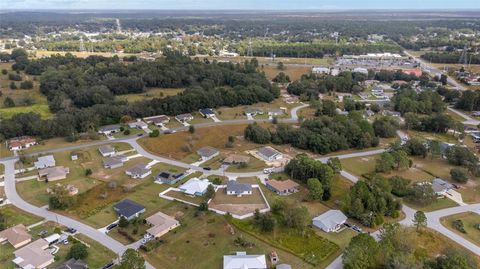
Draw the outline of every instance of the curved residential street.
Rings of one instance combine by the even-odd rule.
[[[15,206],[23,210],[51,221],[57,222],[65,226],[75,228],[81,233],[98,242],[111,250],[119,256],[128,248],[124,245],[96,229],[78,221],[62,215],[49,211],[45,208],[37,207],[26,202],[19,196],[16,190],[15,169],[14,165],[18,158],[18,156],[0,159],[0,161],[5,167],[5,174],[4,181],[6,198]],[[136,136],[122,138],[102,141],[32,153],[28,156],[72,150],[116,142],[125,142],[129,144],[141,155],[147,158],[161,162],[201,172],[207,175],[224,175],[230,177],[247,177],[264,175],[262,171],[242,173],[236,173],[226,172],[221,169],[207,171],[201,167],[155,155],[148,152],[139,145],[136,140],[140,138]],[[444,227],[440,223],[440,218],[450,215],[469,211],[480,213],[480,203],[471,205],[459,206],[426,213],[428,220],[428,227],[433,229],[439,232],[480,256],[480,247],[479,247]],[[341,159],[375,155],[383,153],[387,149],[375,149],[373,150],[335,155],[319,158],[319,161],[326,162],[329,158],[336,157]],[[233,120],[231,121],[226,121],[196,124],[195,127],[204,127],[224,124],[257,122],[268,121],[266,120]],[[403,205],[403,211],[406,218],[398,223],[406,225],[411,225],[415,210],[407,206]],[[297,111],[308,106],[308,103],[291,109],[291,118],[281,120],[281,122],[294,122],[298,121]],[[337,269],[342,268],[342,261],[340,255],[326,268],[333,269]],[[346,171],[342,170],[341,175],[353,182],[358,182],[358,177]],[[154,268],[151,264],[145,263],[148,269]],[[175,130],[186,130],[187,126]],[[398,132],[400,137],[404,136],[403,132]]]

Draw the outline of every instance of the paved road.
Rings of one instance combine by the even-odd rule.
[[[329,160],[328,159],[335,157],[340,159],[344,159],[358,157],[362,157],[380,154],[388,150],[386,149],[374,149],[376,150],[371,150],[359,152],[349,153],[337,155],[333,155],[325,157],[318,158],[317,160],[321,161],[321,162],[325,163]]]
[[[448,110],[456,114],[465,119],[466,120],[461,123],[468,125],[474,125],[476,126],[480,124],[480,120],[477,120],[462,112],[458,110],[451,107],[447,107]]]

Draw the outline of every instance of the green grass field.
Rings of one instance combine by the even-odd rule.
[[[458,206],[458,204],[447,198],[440,198],[442,199],[438,199],[433,203],[429,205],[425,206],[421,206],[410,202],[405,200],[403,202],[407,205],[417,210],[420,210],[425,212],[429,212],[438,210],[446,208]]]
[[[149,100],[155,98],[163,98],[169,96],[173,96],[178,94],[184,91],[184,89],[174,88],[147,88],[146,92],[143,93],[131,94],[120,95],[116,96],[117,101],[118,100],[124,100],[130,102],[134,102],[144,100]]]
[[[0,118],[3,118],[7,119],[12,117],[13,115],[21,113],[27,113],[31,112],[36,113],[40,115],[42,119],[46,119],[51,118],[52,114],[49,109],[48,105],[44,104],[34,104],[36,105],[28,106],[22,106],[7,108],[0,108]]]
[[[463,237],[464,238],[477,245],[480,246],[480,229],[477,228],[476,225],[480,224],[480,215],[472,212],[467,212],[448,216],[441,219],[441,223],[450,230]],[[453,227],[453,221],[462,219],[466,233],[462,233]]]
[[[29,213],[22,210],[12,205],[6,205],[1,207],[0,208],[0,212],[4,217],[6,222],[6,226],[9,227],[14,226],[18,224],[23,224],[26,226],[36,223],[42,220],[42,218]]]

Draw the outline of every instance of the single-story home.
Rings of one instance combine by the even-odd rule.
[[[367,75],[368,75],[368,69],[359,67],[355,68],[351,71],[354,73],[361,73]]]
[[[223,261],[223,269],[267,269],[267,265],[265,255],[247,255],[246,252],[237,252],[236,255],[225,255]]]
[[[175,118],[178,122],[183,123],[189,122],[190,121],[194,119],[193,115],[189,113],[184,113],[186,114],[181,114],[176,116]]]
[[[54,269],[88,269],[88,265],[83,261],[79,259],[72,258],[67,261],[61,264]]]
[[[100,153],[103,157],[107,157],[112,156],[116,154],[115,148],[113,146],[109,145],[104,145],[100,147],[98,149]]]
[[[330,69],[326,67],[313,67],[311,71],[312,71],[313,74],[330,74]]]
[[[227,156],[223,161],[224,164],[230,164],[228,165],[235,164],[245,164],[249,162],[250,161],[250,157],[236,154],[231,154]]]
[[[127,220],[131,220],[138,217],[140,214],[145,212],[145,207],[139,204],[128,199],[124,199],[118,203],[113,206],[113,208],[117,214],[121,217],[125,217]]]
[[[127,169],[125,172],[127,175],[135,179],[137,178],[142,179],[146,177],[151,174],[151,170],[148,168],[143,164],[138,164],[134,166]]]
[[[205,118],[209,118],[215,116],[215,113],[213,109],[209,108],[203,108],[205,109],[200,109],[199,111],[201,115]]]
[[[146,232],[152,236],[157,238],[160,237],[165,234],[169,231],[179,226],[180,224],[176,219],[165,214],[161,212],[158,212],[145,219],[148,225],[153,226],[146,231]]]
[[[258,153],[259,156],[266,161],[272,161],[279,160],[283,158],[283,156],[280,152],[273,148],[269,146],[265,146],[267,147],[260,148],[257,153]]]
[[[249,107],[245,109],[245,115],[256,116],[256,115],[260,115],[264,113],[262,109],[251,107]]]
[[[114,169],[120,167],[122,167],[124,163],[125,162],[127,161],[127,157],[122,155],[116,155],[118,156],[114,156],[108,157],[103,160],[103,164],[104,168],[110,169]]]
[[[268,111],[268,115],[271,116],[281,116],[285,114],[285,110],[283,109],[271,109]]]
[[[166,124],[170,121],[170,118],[168,116],[164,115],[158,115],[160,116],[155,116],[144,118],[144,121],[148,123],[152,123],[157,126],[159,127]]]
[[[138,119],[139,120],[128,123],[129,128],[136,129],[148,129],[148,124]]]
[[[280,264],[276,266],[275,269],[292,269],[292,266],[288,264]]]
[[[31,236],[28,232],[26,227],[22,224],[18,224],[18,225],[11,227],[0,232],[0,243],[4,243],[2,242],[7,241],[15,248],[18,248],[30,242],[31,240]]]
[[[326,232],[335,232],[339,230],[345,222],[346,222],[347,218],[340,210],[328,210],[328,211],[316,217],[312,220],[314,226],[315,226]]]
[[[432,188],[435,193],[440,196],[444,196],[448,191],[454,188],[454,186],[448,182],[445,181],[445,180],[438,178],[434,178],[432,182]]]
[[[172,173],[167,171],[163,171],[161,172],[155,176],[155,181],[159,183],[165,184],[169,184],[171,185],[175,184],[183,178],[185,174],[183,173]]]
[[[40,178],[45,177],[47,181],[54,181],[64,179],[66,178],[70,171],[68,167],[60,166],[55,166],[57,167],[52,167],[41,169],[37,172]]]
[[[271,179],[266,182],[266,187],[279,195],[287,195],[298,192],[299,190],[299,184],[294,181],[289,179],[285,180],[279,180]]]
[[[251,195],[252,193],[252,186],[249,184],[240,183],[235,180],[229,180],[227,183],[226,191],[227,195],[235,195],[238,197],[240,197],[244,195]]]
[[[32,146],[37,144],[36,139],[30,136],[20,136],[22,137],[18,137],[12,138],[7,140],[6,143],[7,148],[11,151],[14,151],[28,148]]]
[[[110,135],[114,133],[120,132],[120,125],[116,124],[117,125],[112,125],[104,126],[100,128],[99,127],[98,133],[100,133],[106,135]]]
[[[41,238],[29,244],[18,250],[14,251],[15,258],[13,259],[13,263],[17,265],[19,268],[28,269],[38,269],[45,268],[54,262],[54,256],[52,255],[50,250],[48,250],[49,244],[45,239]]]
[[[202,196],[206,191],[208,187],[208,186],[212,184],[206,179],[201,180],[197,178],[194,178],[190,179],[185,183],[178,187],[182,193],[193,196],[194,195],[198,196]]]
[[[53,155],[48,155],[46,156],[42,156],[37,158],[39,159],[35,162],[34,163],[35,168],[37,169],[41,169],[50,167],[54,167],[56,164],[55,160]]]
[[[203,161],[209,160],[219,155],[219,151],[216,149],[212,147],[206,146],[208,147],[203,147],[197,150],[197,154],[200,156]]]

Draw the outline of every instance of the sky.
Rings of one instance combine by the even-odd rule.
[[[243,10],[339,10],[372,9],[434,9],[451,10],[480,9],[480,0],[402,0],[398,1],[392,0],[145,0],[141,1],[129,0],[0,0],[0,10],[5,9],[69,9],[73,10],[84,9],[143,9],[150,10],[154,9],[163,10]]]

